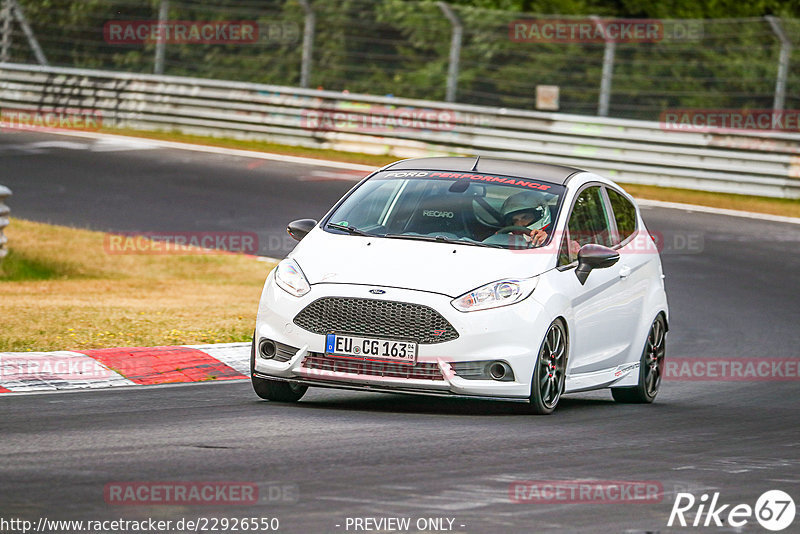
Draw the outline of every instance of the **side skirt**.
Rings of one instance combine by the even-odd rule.
[[[639,362],[625,364],[608,369],[586,373],[568,375],[566,378],[565,389],[565,393],[573,393],[616,386],[622,387],[627,386],[635,386],[638,384],[639,372]]]

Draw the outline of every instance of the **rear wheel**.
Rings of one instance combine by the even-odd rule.
[[[568,351],[568,345],[565,327],[561,320],[557,319],[549,327],[542,343],[538,356],[533,376],[530,401],[530,412],[540,415],[544,415],[552,413],[558,402],[564,389]]]
[[[615,401],[623,403],[652,403],[658,393],[663,373],[666,349],[666,324],[663,316],[659,315],[651,325],[640,362],[639,381],[638,386],[621,388],[612,388],[612,395]]]
[[[308,388],[307,386],[286,382],[261,378],[254,376],[255,368],[256,346],[255,335],[251,347],[251,380],[252,386],[256,394],[262,399],[279,402],[296,402],[302,398]]]

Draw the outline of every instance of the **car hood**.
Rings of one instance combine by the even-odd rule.
[[[297,261],[310,283],[343,283],[394,287],[439,293],[455,297],[482,285],[505,278],[526,278],[540,274],[556,264],[552,250],[540,249],[521,251],[402,239],[374,238],[328,233],[317,227],[302,240],[289,256]]]

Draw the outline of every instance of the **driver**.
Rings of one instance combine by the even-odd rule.
[[[546,230],[551,223],[550,211],[547,202],[546,197],[543,193],[534,191],[523,191],[508,197],[503,204],[501,211],[506,227],[517,227],[511,233],[521,234],[531,247],[541,246],[546,240],[548,235]]]

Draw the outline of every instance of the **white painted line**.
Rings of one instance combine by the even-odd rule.
[[[36,142],[25,145],[24,146],[34,150],[45,149],[50,149],[81,150],[85,150],[89,148],[89,145],[83,143],[79,143],[68,141],[45,141],[41,142]]]
[[[678,209],[690,212],[706,213],[754,219],[766,221],[787,223],[792,224],[800,224],[800,218],[789,217],[755,212],[750,212],[688,204],[678,203],[636,198],[636,202],[641,206],[655,207],[673,209]]]
[[[88,148],[93,152],[107,152],[124,151],[147,150],[155,149],[159,147],[146,139],[139,140],[135,139],[131,140],[127,139],[101,139],[96,141]]]
[[[146,143],[155,148],[167,148],[200,152],[244,157],[288,163],[369,172],[376,170],[379,166],[373,166],[311,158],[276,154],[249,150],[210,146],[153,139],[94,132],[68,131],[48,131],[47,133],[92,139],[107,140],[116,140],[120,142],[139,143]]]
[[[347,181],[356,182],[361,180],[365,176],[361,175],[356,175],[349,173],[336,172],[315,170],[311,172],[311,177],[300,177],[299,181]]]

